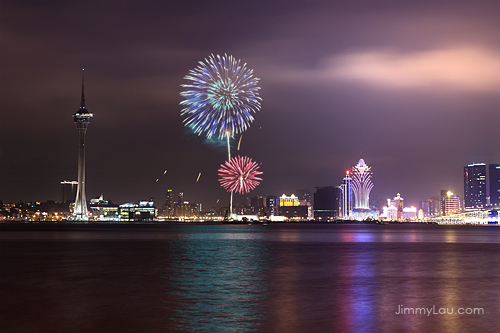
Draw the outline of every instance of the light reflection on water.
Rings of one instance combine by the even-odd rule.
[[[169,318],[167,326],[178,330],[193,331],[200,330],[210,332],[232,330],[236,328],[243,331],[258,328],[263,320],[267,309],[261,306],[257,306],[267,294],[266,263],[265,258],[269,254],[265,244],[248,241],[241,243],[241,239],[250,240],[254,237],[240,238],[241,234],[228,234],[221,237],[217,235],[199,238],[185,237],[183,241],[175,240],[164,247],[164,251],[169,254],[170,262],[163,276],[166,293],[166,307],[174,310]]]
[[[0,240],[28,239],[61,240],[108,240],[112,239],[127,240],[167,240],[178,239],[182,240],[197,239],[205,239],[209,240],[222,239],[276,241],[291,242],[353,242],[357,243],[370,242],[382,243],[380,242],[427,243],[431,242],[444,243],[500,243],[500,227],[463,227],[416,225],[348,225],[328,224],[324,225],[290,224],[274,225],[269,227],[240,225],[149,225],[144,230],[137,226],[131,228],[125,224],[119,225],[100,225],[95,229],[93,224],[80,225],[64,224],[58,224],[58,230],[54,231],[46,223],[35,231],[31,231],[28,225],[22,224],[25,228],[24,232],[7,230],[0,232]]]
[[[182,331],[230,332],[267,331],[278,332],[331,331],[354,332],[399,331],[487,331],[500,325],[500,228],[379,225],[275,225],[269,226],[174,225],[170,226],[107,228],[91,227],[80,229],[22,231],[4,230],[0,233],[2,273],[0,277],[0,330],[21,325],[29,331],[44,325],[58,331],[113,331],[126,327],[138,331]],[[407,307],[484,307],[484,316],[432,315],[396,315],[399,305]],[[29,311],[15,311],[20,296],[29,307]],[[28,313],[37,318],[36,327],[29,328]],[[40,310],[57,316],[37,315]]]

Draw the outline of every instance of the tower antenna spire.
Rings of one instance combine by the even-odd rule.
[[[84,86],[84,69],[82,69],[82,89],[81,102],[80,109],[85,109],[85,103]]]
[[[80,109],[72,116],[77,126],[79,136],[78,155],[78,183],[75,203],[73,216],[73,220],[80,221],[88,221],[89,217],[87,207],[85,188],[85,141],[87,128],[93,115],[85,108],[84,85],[84,71],[82,68],[82,93]]]

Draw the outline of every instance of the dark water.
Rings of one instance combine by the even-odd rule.
[[[269,226],[185,225],[16,225],[1,224],[0,231],[0,332],[243,332],[369,332],[392,331],[439,332],[497,332],[500,328],[500,227],[464,227],[388,225],[273,225]],[[483,308],[484,314],[438,314],[441,308],[451,311]],[[428,308],[431,313],[398,314],[400,306],[406,308]]]

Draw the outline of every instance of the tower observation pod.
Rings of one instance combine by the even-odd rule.
[[[78,183],[75,204],[73,216],[73,220],[78,221],[87,221],[89,220],[85,190],[85,141],[87,128],[93,115],[92,113],[89,113],[85,106],[84,83],[84,71],[82,68],[82,91],[80,109],[72,116],[77,126],[79,140],[78,147]]]

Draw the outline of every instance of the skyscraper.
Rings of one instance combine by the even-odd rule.
[[[468,210],[486,207],[486,163],[474,163],[464,167],[464,193],[465,209]]]
[[[339,216],[340,200],[340,186],[327,186],[325,187],[316,187],[316,191],[314,194],[314,217],[324,219],[322,220],[334,219]]]
[[[500,164],[489,164],[489,173],[490,201],[490,205],[495,206],[499,206],[500,204]]]
[[[88,220],[88,216],[85,187],[85,141],[87,128],[93,115],[85,107],[84,84],[84,72],[82,69],[82,89],[81,104],[79,110],[73,115],[74,121],[77,126],[79,138],[78,155],[78,184],[76,198],[75,202],[74,217],[75,220]]]
[[[355,199],[354,209],[369,209],[369,198],[370,192],[373,186],[371,179],[373,173],[370,166],[366,165],[364,160],[360,159],[357,165],[352,168],[352,186]]]
[[[440,207],[441,215],[444,216],[460,213],[461,210],[460,205],[460,198],[457,196],[452,192],[448,190],[441,190],[440,203]]]
[[[397,196],[393,198],[390,202],[392,206],[396,207],[397,211],[397,218],[398,220],[402,218],[402,214],[404,207],[404,200],[400,195],[400,193],[397,193]]]
[[[266,198],[266,202],[267,214],[270,216],[278,215],[279,203],[279,198],[274,196],[269,196],[267,197]]]
[[[166,196],[165,212],[168,217],[170,217],[174,216],[174,204],[175,202],[174,193],[172,189],[167,189]]]
[[[359,220],[365,220],[378,218],[376,212],[370,209],[369,202],[369,198],[370,192],[373,187],[371,179],[373,173],[371,169],[365,162],[363,159],[360,159],[357,165],[352,168],[352,190],[354,194],[355,200],[354,204],[354,208],[351,215],[354,219]]]
[[[350,217],[352,210],[352,185],[351,181],[350,172],[351,171],[347,170],[346,175],[343,179],[343,183],[341,185],[342,200],[341,203],[341,215],[343,219],[347,219]]]

